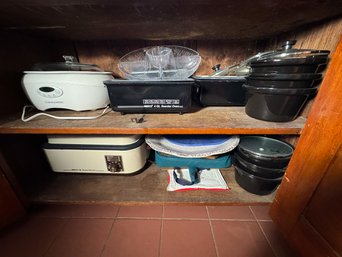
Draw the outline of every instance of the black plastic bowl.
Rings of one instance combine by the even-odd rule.
[[[234,164],[241,168],[242,168],[247,172],[253,175],[258,176],[264,178],[271,178],[269,179],[279,178],[283,176],[285,172],[285,168],[281,169],[273,168],[268,168],[256,165],[245,160],[236,152],[234,155]]]
[[[247,172],[242,168],[235,165],[235,178],[237,182],[242,188],[251,193],[259,195],[266,195],[272,193],[277,187],[281,182],[282,178],[283,177],[271,179],[267,178],[264,178],[250,174]]]
[[[280,140],[275,139],[261,136],[245,136],[241,137],[239,145],[237,147],[237,152],[242,158],[250,163],[263,167],[267,168],[278,169],[284,169],[288,164],[293,153],[293,146],[287,143]]]
[[[247,91],[247,102],[245,107],[245,111],[247,115],[254,118],[267,121],[280,122],[292,121],[292,120],[296,119],[301,110],[304,106],[309,96],[315,94],[317,91],[317,87],[313,88],[272,88],[260,87],[260,88],[247,85],[244,85]]]
[[[259,74],[251,75],[246,78],[249,86],[259,87],[274,88],[308,88],[317,87],[321,83],[322,79],[322,74],[307,73],[305,74]]]

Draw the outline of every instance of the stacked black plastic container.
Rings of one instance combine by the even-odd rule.
[[[287,143],[277,139],[260,136],[245,136],[240,138],[240,142],[234,154],[235,178],[238,184],[248,192],[259,195],[266,195],[272,193],[280,183],[285,173],[285,170],[289,162],[293,152],[293,147]]]
[[[254,118],[267,121],[284,122],[296,119],[309,97],[315,94],[322,79],[322,74],[327,64],[329,51],[321,50],[293,49],[292,46],[297,42],[294,40],[284,42],[281,49],[260,54],[251,60],[250,65],[250,73],[244,86],[247,92],[246,114]]]

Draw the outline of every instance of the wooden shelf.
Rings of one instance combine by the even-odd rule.
[[[149,168],[137,175],[131,176],[76,174],[62,174],[54,173],[50,182],[46,184],[44,189],[32,195],[32,202],[39,203],[87,203],[91,202],[102,203],[112,203],[125,205],[134,204],[206,204],[217,205],[221,204],[236,205],[268,203],[272,202],[275,193],[264,196],[260,196],[249,193],[240,187],[234,179],[234,168],[222,169],[221,172],[230,189],[221,191],[200,190],[176,192],[166,192],[168,178],[167,177],[167,172],[152,164]]]
[[[120,113],[112,111],[98,119],[94,120],[65,120],[63,121],[43,116],[28,122],[21,121],[20,114],[6,119],[0,120],[0,134],[195,134],[276,134],[299,135],[306,121],[305,117],[299,117],[295,120],[290,122],[268,122],[255,119],[250,117],[245,114],[244,107],[208,107],[194,113],[178,114],[144,114],[144,123],[138,123],[132,122],[132,118],[141,118],[143,114],[131,114],[121,115]],[[92,111],[79,113],[70,111],[49,111],[50,114],[61,116],[93,116],[102,111]]]

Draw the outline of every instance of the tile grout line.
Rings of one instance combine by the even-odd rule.
[[[148,217],[118,217],[115,219],[120,220],[124,219],[141,220],[162,220],[160,219],[166,220],[170,220],[181,221],[185,220],[196,221],[206,221],[209,219],[207,218],[175,218],[177,217],[172,218],[168,218]],[[251,221],[255,221],[255,219],[238,219],[220,218],[211,218],[211,220],[216,221],[238,221],[242,222]],[[273,222],[270,220],[261,220],[259,221],[268,222]]]
[[[164,217],[164,212],[165,212],[164,208],[164,204],[163,203],[162,210],[161,224],[160,231],[159,247],[158,250],[158,257],[162,256],[161,255],[161,251],[162,243],[163,235],[162,237],[163,233]]]
[[[105,241],[100,254],[99,257],[102,257],[104,253],[106,246],[109,240],[110,236],[112,233],[113,228],[116,220],[117,220],[117,217],[119,213],[119,211],[121,207],[120,206],[117,210],[116,215],[113,217],[112,218],[113,222],[112,220],[112,224],[107,236],[106,240]]]
[[[118,220],[123,219],[131,219],[158,220],[162,220],[160,219],[169,220],[199,220],[204,221],[208,219],[206,218],[179,218],[175,217],[169,218],[147,217],[141,217],[137,216],[135,217],[131,217],[127,216],[127,217],[122,216],[119,216],[114,218]],[[41,218],[50,219],[62,219],[60,220],[66,219],[64,220],[73,219],[113,219],[113,217],[106,216],[106,217],[95,216],[81,217],[69,217],[65,216],[61,217],[51,216],[36,216]],[[253,221],[256,219],[240,219],[222,218],[213,218],[210,220],[221,221]],[[272,222],[272,220],[260,220],[258,221],[267,222]]]
[[[218,248],[216,240],[214,233],[214,230],[212,225],[210,216],[208,208],[208,206],[206,206],[206,210],[207,214],[210,227],[213,240],[216,253],[216,256],[219,257],[220,257],[219,254]]]
[[[70,216],[70,217],[65,216],[61,217],[51,216],[36,216],[39,217],[49,219],[62,219],[60,220],[67,219],[72,219],[76,220],[80,219],[78,220],[85,219],[113,219],[113,217],[105,216],[107,217],[96,216],[92,216],[78,217],[74,217]]]
[[[162,218],[165,220],[172,220],[181,221],[185,220],[186,222],[186,220],[195,221],[206,221],[209,219],[205,218]]]
[[[242,222],[255,221],[255,219],[227,219],[217,218],[213,218],[210,220],[217,221],[228,221],[233,222],[231,221],[235,222],[234,221]]]
[[[47,256],[48,253],[56,241],[58,237],[62,232],[66,226],[67,224],[68,223],[69,223],[71,218],[68,218],[67,222],[66,220],[65,222],[56,235],[52,241],[49,245],[48,249],[47,249],[43,255],[43,257]]]
[[[263,229],[261,225],[259,219],[258,221],[257,217],[251,207],[252,206],[248,206],[254,217],[262,233],[270,247],[275,257],[279,257],[271,243],[266,235],[266,234]]]
[[[162,220],[162,218],[154,217],[145,217],[141,216],[143,217],[118,217],[115,219],[120,220]]]

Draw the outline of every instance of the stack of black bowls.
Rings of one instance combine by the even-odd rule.
[[[261,136],[244,136],[246,137],[241,137],[240,142],[235,151],[234,156],[235,178],[237,182],[242,188],[251,193],[259,195],[266,195],[273,192],[281,182],[282,179],[293,152],[293,147],[289,144],[280,140]]]
[[[245,110],[247,115],[257,119],[269,121],[282,122],[290,121],[296,119],[309,97],[315,94],[322,79],[322,74],[327,64],[329,51],[321,50],[295,49],[291,47],[297,42],[293,40],[284,42],[282,49],[259,54],[251,60],[249,65],[251,69],[249,76],[247,78],[247,84],[244,86],[247,91],[247,101]]]

